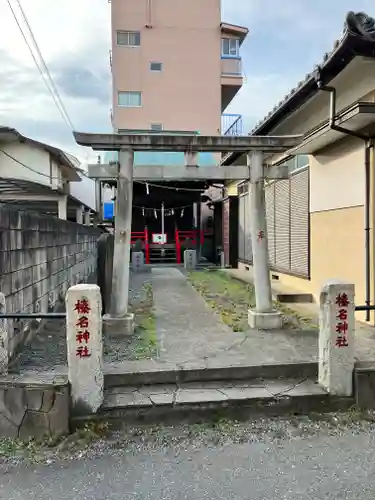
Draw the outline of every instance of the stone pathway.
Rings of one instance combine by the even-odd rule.
[[[309,361],[317,359],[317,342],[316,333],[304,332],[303,343],[298,340],[298,332],[292,331],[264,332],[249,329],[245,332],[233,332],[207,304],[201,295],[193,289],[182,272],[175,268],[165,268],[161,267],[152,269],[150,280],[153,288],[157,330],[160,345],[159,356],[161,361],[166,361],[178,364],[215,360],[219,364],[227,365],[240,364],[256,365],[265,363]]]
[[[283,330],[269,332],[249,329],[243,332],[233,332],[209,306],[201,295],[191,286],[183,270],[173,267],[153,267],[150,273],[132,275],[130,297],[134,302],[142,300],[142,287],[147,283],[151,284],[153,292],[157,347],[152,359],[137,359],[135,352],[137,339],[104,339],[104,359],[109,370],[109,364],[138,370],[171,365],[186,369],[191,367],[256,366],[267,364],[298,363],[317,361],[318,355],[318,337],[316,331]],[[15,373],[23,371],[53,371],[59,373],[66,373],[66,361],[65,328],[64,321],[49,321],[38,337],[35,337],[30,345],[25,346],[12,370]],[[358,339],[356,350],[358,359],[362,361],[375,360],[375,340],[374,334]]]
[[[168,360],[178,363],[199,358],[209,357],[220,351],[224,351],[233,345],[239,345],[246,340],[245,334],[232,332],[212,311],[206,304],[204,300],[192,287],[187,281],[185,276],[176,268],[153,268],[151,280],[153,289],[157,331],[159,342],[159,356],[161,360]]]

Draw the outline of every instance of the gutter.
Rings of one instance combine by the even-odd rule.
[[[368,323],[370,320],[371,294],[371,263],[370,240],[370,192],[371,170],[371,150],[374,149],[374,137],[360,132],[350,130],[340,126],[336,125],[336,88],[328,85],[324,85],[321,72],[321,68],[318,67],[315,76],[318,89],[330,93],[329,118],[329,125],[330,129],[359,139],[364,141],[365,146],[364,157],[365,179],[365,229],[364,227],[365,235],[365,310],[366,314],[365,319]]]

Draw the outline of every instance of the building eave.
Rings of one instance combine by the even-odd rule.
[[[230,23],[222,22],[220,25],[221,31],[228,34],[233,35],[238,37],[241,45],[245,39],[249,32],[249,29],[245,27],[231,24]]]
[[[325,54],[321,63],[318,67],[323,84],[327,85],[350,64],[355,57],[360,56],[375,58],[375,21],[371,18],[367,16],[369,27],[363,25],[363,13],[356,14],[349,12],[346,17],[343,35],[340,40],[335,42],[333,50],[329,53]],[[284,97],[262,121],[258,123],[250,133],[250,135],[268,135],[289,116],[307,102],[319,92],[317,81],[317,72],[315,68],[314,70],[306,75],[305,79],[301,82]],[[233,153],[223,160],[224,165],[232,163],[240,155]]]
[[[63,167],[67,177],[71,181],[79,181],[81,180],[77,173],[77,168],[74,164],[63,151],[55,147],[30,138],[23,135],[17,130],[13,128],[4,126],[0,126],[0,138],[7,139],[9,138],[9,140],[14,139],[21,143],[26,143],[34,146],[47,152],[51,154],[54,159]]]
[[[329,120],[327,120],[310,131],[304,136],[304,140],[296,147],[288,151],[286,155],[312,154],[316,154],[324,148],[338,141],[347,136],[344,132],[335,130],[330,127]],[[354,132],[359,132],[371,124],[375,123],[375,103],[369,102],[357,102],[344,110],[338,114],[335,121],[335,125]]]

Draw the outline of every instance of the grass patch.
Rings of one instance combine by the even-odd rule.
[[[135,359],[148,359],[156,356],[158,352],[156,321],[153,302],[153,292],[151,283],[145,283],[142,287],[141,292],[142,300],[132,311],[135,315],[135,321],[136,325],[135,332],[135,341],[133,350]]]
[[[284,317],[284,325],[292,329],[303,329],[318,330],[320,326],[311,318],[301,315],[294,310],[284,304],[277,301],[273,301],[274,307],[282,313]]]
[[[192,285],[205,299],[209,306],[219,314],[223,322],[229,326],[234,331],[240,332],[247,330],[247,310],[255,305],[254,287],[250,284],[246,284],[232,278],[226,273],[222,271],[213,271],[206,270],[202,271],[194,271],[188,274],[188,279]]]
[[[76,451],[86,448],[99,439],[103,439],[107,437],[109,427],[107,422],[88,422],[71,434],[59,438],[55,438],[51,436],[43,438],[39,440],[33,439],[26,441],[15,439],[6,438],[0,439],[0,459],[16,458],[20,457],[34,461],[38,461],[44,457],[47,453],[52,452]]]
[[[229,326],[234,331],[245,331],[248,327],[248,309],[255,307],[255,290],[252,284],[245,283],[237,279],[232,277],[224,271],[210,270],[194,271],[188,274],[188,280],[192,285],[205,299],[208,305],[219,314],[223,322]],[[284,328],[295,329],[317,329],[318,327],[312,319],[303,317],[296,312],[285,305],[275,301],[273,306],[282,313],[284,321]]]

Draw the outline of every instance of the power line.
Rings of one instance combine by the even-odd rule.
[[[136,183],[151,186],[149,187],[154,187],[163,189],[179,191],[196,192],[202,193],[208,189],[206,188],[198,189],[190,188],[176,187],[156,184],[145,181],[133,181]],[[38,175],[43,176],[49,179],[56,180],[60,180],[60,177],[52,177],[49,175],[41,172],[27,165],[21,161],[15,158],[4,150],[0,148],[0,152],[1,152],[14,161],[22,166]]]
[[[18,160],[8,153],[2,149],[0,147],[0,151],[8,157],[14,161],[32,172],[45,177],[52,180],[60,180],[60,178],[58,177],[51,177],[50,175],[40,172],[29,166]]]
[[[42,77],[44,82],[56,105],[62,117],[67,124],[72,131],[74,128],[70,119],[64,107],[65,106],[60,107],[59,103],[51,87],[36,58],[24,32],[10,1],[11,0],[7,0],[8,5],[23,38],[27,46],[35,64],[39,72]],[[42,60],[45,67],[46,67],[44,60],[41,56],[40,51],[38,47],[38,52]],[[27,19],[26,21],[27,25],[29,26]],[[57,93],[60,102],[61,100]],[[34,41],[36,39],[32,36]],[[47,71],[49,75],[49,72],[47,67]],[[20,7],[23,13],[21,5]],[[31,30],[30,26],[28,30]],[[24,16],[25,19],[27,18]]]
[[[21,4],[21,0],[16,0],[26,25],[28,29],[36,50],[49,80],[63,111],[72,130],[74,130],[74,127],[67,111],[63,103],[58,90],[53,80],[47,65],[40,50],[39,46],[35,38],[34,34],[27,17],[23,8]]]

